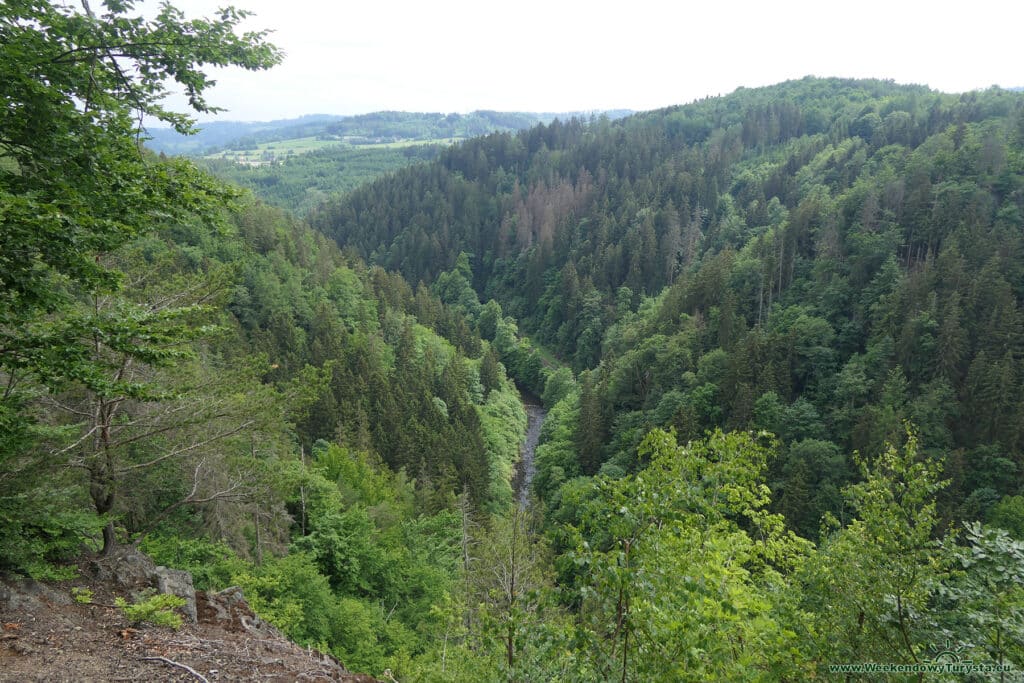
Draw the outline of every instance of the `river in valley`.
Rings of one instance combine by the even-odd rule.
[[[523,442],[520,447],[520,458],[516,466],[513,482],[513,488],[517,499],[521,507],[525,508],[528,504],[533,477],[536,471],[535,452],[540,436],[542,426],[547,413],[540,403],[539,399],[525,392],[521,392],[522,400],[528,418],[526,434]]]

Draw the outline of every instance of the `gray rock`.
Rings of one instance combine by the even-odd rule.
[[[235,585],[217,592],[207,593],[200,592],[200,615],[202,622],[214,624],[229,631],[238,632],[246,632],[269,638],[283,637],[277,629],[254,614],[244,597],[243,590]]]
[[[38,596],[27,590],[24,582],[31,581],[20,577],[8,576],[0,576],[0,611],[8,611],[21,610],[32,611],[38,608],[40,604]]]
[[[4,573],[0,575],[0,610],[21,610],[34,611],[40,609],[44,602],[54,605],[69,605],[72,601],[69,595],[30,578]]]
[[[158,592],[176,595],[184,599],[186,603],[182,609],[187,619],[192,623],[197,623],[197,612],[195,592],[191,574],[185,571],[156,566],[152,559],[133,546],[123,546],[116,549],[108,555],[97,558],[90,565],[91,573],[99,580],[114,584],[127,590],[132,600],[137,602],[146,598],[148,591],[155,587]]]
[[[238,586],[231,586],[213,594],[218,599],[227,605],[234,606],[244,605],[247,610],[248,606],[242,588]]]
[[[156,568],[155,564],[149,557],[133,546],[118,547],[108,555],[97,558],[90,565],[90,570],[96,578],[102,581],[115,584],[123,588],[131,588],[152,585]]]
[[[172,594],[184,599],[186,603],[182,609],[190,623],[197,623],[197,616],[196,595],[191,574],[186,571],[167,568],[168,567],[159,566],[154,569],[153,575],[155,586],[160,593]]]

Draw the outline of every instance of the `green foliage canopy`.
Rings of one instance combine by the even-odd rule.
[[[216,111],[204,97],[211,82],[201,69],[206,66],[238,65],[248,69],[269,68],[280,56],[262,33],[235,34],[235,29],[246,14],[228,7],[214,19],[186,20],[181,12],[166,3],[152,20],[133,15],[133,2],[109,0],[97,14],[85,0],[80,8],[37,0],[15,0],[0,7],[0,221],[0,424],[0,465],[5,469],[3,500],[15,501],[31,487],[32,463],[13,461],[41,436],[57,437],[53,430],[41,433],[32,403],[39,395],[79,385],[102,397],[138,397],[147,390],[115,374],[111,380],[109,360],[99,352],[101,344],[123,358],[145,363],[166,361],[181,354],[172,347],[194,336],[178,323],[188,315],[183,309],[139,307],[119,295],[121,277],[107,257],[131,240],[165,222],[196,216],[212,218],[233,191],[211,181],[186,163],[159,163],[141,152],[138,142],[142,117],[154,117],[184,131],[190,127],[189,117],[166,110],[160,103],[170,82],[183,88],[196,112]],[[3,515],[14,528],[26,510],[13,509]],[[54,519],[54,508],[35,504],[40,517]],[[83,310],[80,304],[103,296],[104,306]]]

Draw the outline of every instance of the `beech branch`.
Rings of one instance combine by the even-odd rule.
[[[193,486],[188,496],[174,503],[166,508],[158,515],[142,530],[137,533],[134,543],[138,543],[163,520],[180,507],[187,505],[198,505],[219,500],[232,500],[245,499],[246,493],[242,490],[243,484],[237,481],[231,482],[226,488],[201,497],[196,497],[201,480],[200,473],[205,463],[204,459],[197,464],[193,474]]]
[[[188,446],[175,449],[149,461],[128,466],[118,469],[117,474],[123,474],[135,470],[150,467],[159,463],[187,452],[193,451],[214,442],[237,433],[252,425],[255,422],[250,420],[228,431],[222,432],[202,441],[194,443]]]
[[[189,666],[169,659],[161,656],[153,656],[149,657],[144,657],[140,658],[140,661],[159,661],[171,666],[179,668],[186,671],[202,683],[209,683],[208,679],[203,676],[194,669]]]

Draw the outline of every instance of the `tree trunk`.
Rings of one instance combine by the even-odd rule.
[[[115,529],[113,521],[108,521],[102,532],[103,536],[103,546],[101,554],[108,557],[113,551],[117,544],[116,540]]]
[[[514,625],[510,622],[507,629],[506,644],[506,648],[507,664],[510,672],[514,671],[514,661],[515,657],[514,652]]]

